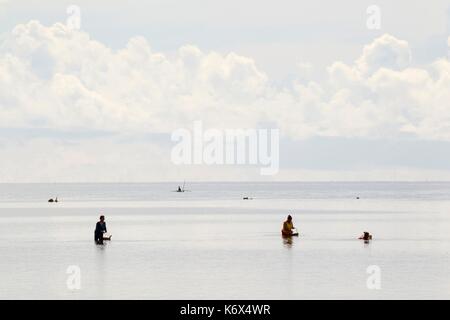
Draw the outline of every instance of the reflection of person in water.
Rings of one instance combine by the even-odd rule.
[[[96,244],[103,244],[103,234],[107,232],[107,231],[104,214],[100,216],[100,222],[99,220],[96,224],[95,233],[95,240]]]
[[[284,236],[282,237],[283,241],[283,245],[288,248],[291,248],[293,245],[293,237],[289,236]]]
[[[283,224],[282,235],[285,236],[289,236],[293,235],[293,229],[295,229],[293,225],[292,218],[292,216],[290,215],[288,215],[287,219]]]

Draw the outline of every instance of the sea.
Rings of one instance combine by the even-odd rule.
[[[185,182],[185,192],[175,192],[180,183],[0,184],[0,299],[273,299],[450,299],[450,182]],[[99,246],[94,243],[94,229],[100,215],[104,215],[111,240]],[[292,215],[299,237],[282,238],[280,230],[287,215]],[[367,243],[357,239],[365,230],[373,235],[373,240]],[[49,203],[48,199],[57,197],[58,203]]]

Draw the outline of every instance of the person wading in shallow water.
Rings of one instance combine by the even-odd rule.
[[[103,216],[102,214],[100,217],[100,220],[96,223],[95,234],[94,236],[96,244],[103,244],[103,234],[107,232],[107,231],[104,214]]]
[[[282,232],[281,230],[283,236],[289,236],[293,235],[293,229],[295,229],[293,225],[292,218],[292,216],[290,215],[288,215],[287,219],[283,224]]]
[[[366,241],[372,240],[372,235],[368,232],[363,232],[363,236],[362,234],[358,239]]]

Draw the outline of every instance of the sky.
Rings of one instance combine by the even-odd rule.
[[[204,180],[393,180],[450,180],[450,1],[315,1],[205,1],[102,1],[0,0],[0,182],[126,182]],[[274,176],[261,176],[259,167],[247,165],[175,165],[171,160],[171,133],[180,128],[189,128],[199,119],[206,128],[222,130],[233,128],[276,128],[280,130],[280,171]],[[379,29],[370,29],[367,24],[373,13],[366,10],[374,4],[379,10]],[[79,9],[79,20],[72,10],[72,5]],[[74,21],[79,21],[79,27],[73,27]]]

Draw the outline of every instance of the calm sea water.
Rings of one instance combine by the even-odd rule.
[[[0,298],[5,299],[313,299],[450,299],[450,183],[337,183],[187,183],[185,193],[172,192],[178,185],[165,183],[143,184],[0,184]],[[93,243],[93,229],[100,213],[104,214],[113,240],[102,247]],[[280,237],[281,225],[287,214],[292,214],[301,236],[288,242]],[[369,289],[367,268],[374,265],[379,268],[381,289]],[[71,265],[79,270],[80,288],[74,290],[71,274],[66,273]],[[368,245],[356,239],[366,229],[374,235],[374,240]],[[49,204],[46,199],[58,196],[60,203]],[[245,195],[253,200],[242,200]]]

